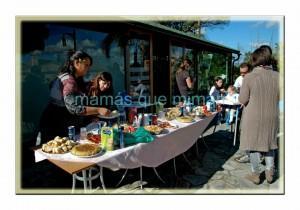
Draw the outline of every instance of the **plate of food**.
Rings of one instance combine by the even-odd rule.
[[[157,125],[146,125],[148,126],[144,126],[145,130],[149,131],[151,134],[157,135],[161,134],[164,129],[160,127]]]
[[[83,143],[85,144],[79,144],[73,147],[71,151],[71,154],[78,157],[87,158],[93,157],[97,156],[102,153],[101,147],[99,145],[95,144],[87,143]]]
[[[58,136],[51,140],[46,143],[42,145],[42,151],[46,153],[53,154],[63,154],[69,152],[77,143],[71,140],[70,141],[68,137],[60,137]]]
[[[158,123],[158,126],[163,129],[166,129],[171,128],[175,129],[179,126],[175,125],[174,125],[166,121],[162,121]]]
[[[190,123],[194,122],[194,118],[193,118],[189,116],[180,116],[182,117],[177,117],[176,120],[183,123]]]

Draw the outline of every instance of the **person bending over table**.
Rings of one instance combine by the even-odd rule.
[[[79,130],[84,124],[84,120],[85,116],[94,115],[106,115],[111,112],[105,107],[92,107],[83,105],[81,98],[86,88],[86,84],[83,79],[92,64],[92,58],[86,53],[82,51],[73,52],[60,71],[57,77],[50,85],[50,99],[48,104],[41,117],[39,128],[41,135],[41,140],[44,142],[52,139],[56,136],[60,136],[63,137],[68,135],[68,126],[72,125]]]

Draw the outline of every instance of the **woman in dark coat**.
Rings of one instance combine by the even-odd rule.
[[[240,93],[239,100],[244,106],[241,125],[240,149],[243,150],[250,151],[250,159],[252,174],[248,175],[246,178],[256,184],[261,183],[260,176],[260,155],[265,155],[266,168],[265,173],[268,183],[273,182],[274,170],[274,152],[278,147],[276,135],[277,136],[279,122],[279,111],[278,107],[279,95],[279,76],[278,72],[274,71],[272,67],[273,59],[270,51],[263,48],[259,48],[252,53],[251,58],[251,64],[254,68],[253,71],[245,76],[243,82]]]

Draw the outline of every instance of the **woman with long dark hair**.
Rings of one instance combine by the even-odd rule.
[[[110,73],[108,72],[101,72],[103,73],[99,73],[91,82],[88,88],[88,95],[91,96],[97,96],[108,95],[112,95],[113,93],[112,77]]]
[[[102,107],[93,107],[84,105],[82,101],[82,97],[86,89],[86,85],[84,82],[83,78],[87,73],[92,63],[92,58],[86,53],[82,51],[76,51],[71,55],[62,68],[56,79],[50,84],[50,100],[45,110],[42,115],[40,123],[40,128],[41,136],[43,141],[52,139],[56,136],[67,136],[68,129],[67,128],[72,125],[78,130],[83,125],[84,116],[93,115],[106,115],[110,113],[109,109]]]
[[[209,94],[214,100],[219,100],[221,98],[222,94],[226,93],[225,92],[225,90],[223,86],[223,79],[220,77],[215,77],[214,81],[214,85],[211,88]]]

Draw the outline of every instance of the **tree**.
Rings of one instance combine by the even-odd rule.
[[[160,21],[159,23],[165,26],[181,31],[186,33],[190,33],[200,38],[204,38],[203,29],[205,28],[222,27],[229,24],[229,20],[222,20],[204,19],[206,20],[187,21],[179,20],[181,21]]]

